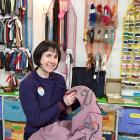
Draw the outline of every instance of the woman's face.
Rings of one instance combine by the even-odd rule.
[[[55,70],[58,64],[58,53],[57,55],[56,50],[53,50],[51,49],[47,51],[42,54],[40,62],[41,64],[40,68],[42,68],[44,72],[45,72],[49,73]]]

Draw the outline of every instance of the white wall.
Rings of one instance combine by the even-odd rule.
[[[118,78],[120,77],[120,70],[121,56],[122,38],[122,25],[124,14],[126,13],[127,7],[131,0],[118,0],[118,26],[116,32],[116,37],[115,42],[113,47],[112,52],[109,59],[107,67],[107,77]],[[77,29],[76,48],[76,66],[85,66],[86,62],[86,52],[83,40],[84,24],[84,20],[85,0],[72,0],[73,8],[74,6],[77,17]],[[45,17],[44,13],[45,13],[48,7],[48,5],[50,5],[51,0],[40,0],[38,1],[33,1],[33,47],[35,48],[39,42],[43,40],[44,39],[45,29],[44,31],[45,24],[44,26],[45,21]]]

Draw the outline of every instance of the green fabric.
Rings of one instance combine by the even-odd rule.
[[[97,102],[100,103],[107,103],[107,98],[105,97],[101,98],[97,98]]]
[[[12,91],[14,92],[9,92],[7,93],[2,90],[0,90],[0,96],[3,95],[15,96],[19,96],[19,91],[17,90]]]

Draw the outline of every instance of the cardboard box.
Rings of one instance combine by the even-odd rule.
[[[106,83],[105,92],[108,99],[108,102],[111,103],[123,103],[123,101],[121,97],[121,88],[122,90],[121,83],[121,79],[108,78],[107,80],[106,78]]]

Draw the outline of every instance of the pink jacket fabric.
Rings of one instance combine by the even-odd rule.
[[[81,110],[71,119],[73,120],[68,120],[57,122],[54,123],[40,129],[29,138],[29,140],[102,140],[102,117],[101,112],[97,104],[96,103],[96,98],[92,90],[91,91],[88,87],[82,86],[76,86],[67,91],[69,93],[73,91],[77,91],[77,98],[79,101],[81,105]]]

